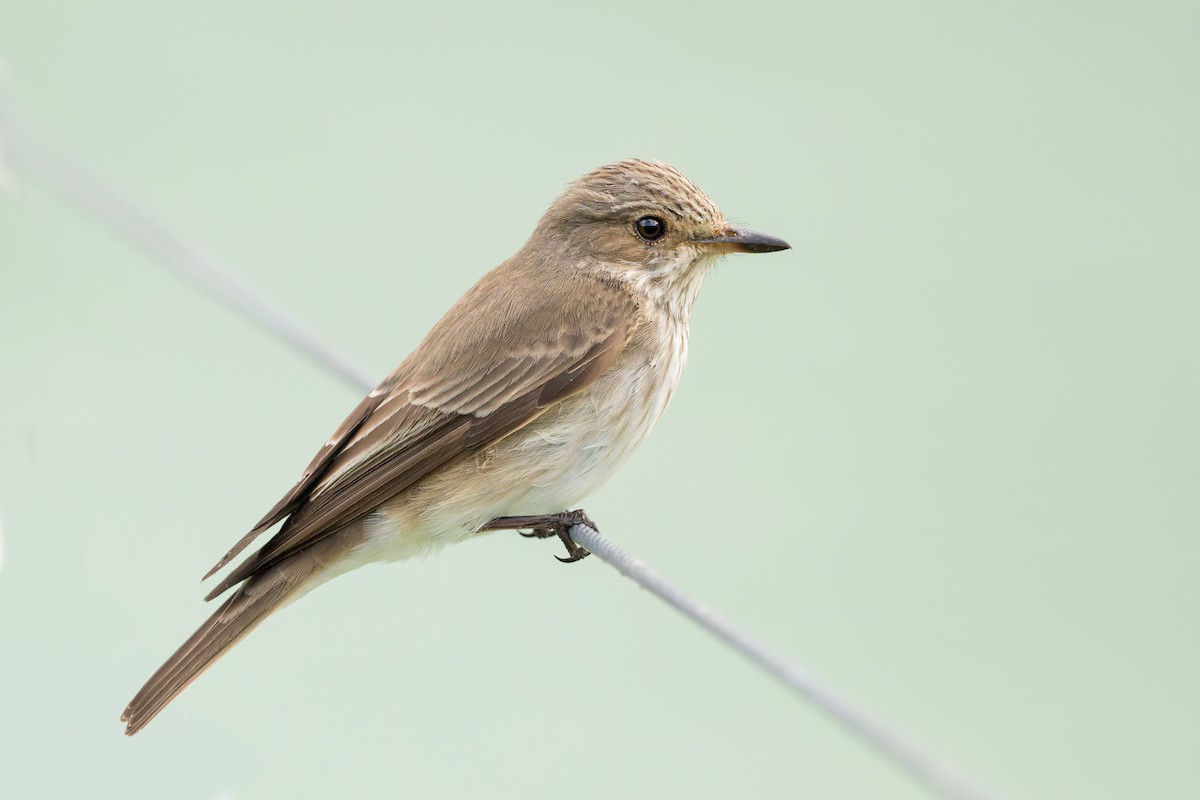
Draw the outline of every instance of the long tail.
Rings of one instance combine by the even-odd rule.
[[[270,614],[312,586],[309,580],[321,562],[298,553],[298,558],[289,559],[264,573],[248,580],[157,670],[130,702],[120,719],[127,724],[125,733],[132,736],[151,721],[167,704],[227,651],[251,631]]]

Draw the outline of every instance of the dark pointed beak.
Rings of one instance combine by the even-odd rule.
[[[790,245],[783,240],[769,235],[737,227],[731,227],[721,236],[697,239],[696,242],[724,252],[768,253],[790,249]]]

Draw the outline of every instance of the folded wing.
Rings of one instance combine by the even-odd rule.
[[[636,309],[621,286],[576,274],[563,274],[540,286],[536,303],[532,293],[516,291],[512,271],[503,267],[489,274],[453,307],[412,355],[360,403],[311,462],[296,485],[211,569],[206,578],[225,566],[261,534],[282,519],[283,528],[258,551],[233,570],[205,599],[213,598],[364,515],[445,464],[489,446],[531,422],[555,404],[587,388],[614,363],[631,337],[636,321]],[[570,302],[582,289],[590,300],[581,306]]]

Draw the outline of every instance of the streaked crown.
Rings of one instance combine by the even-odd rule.
[[[573,183],[555,205],[569,204],[578,216],[599,219],[626,216],[630,213],[649,210],[666,211],[679,221],[701,226],[723,222],[722,213],[706,194],[674,167],[661,162],[638,159],[629,159],[600,167],[588,173]]]

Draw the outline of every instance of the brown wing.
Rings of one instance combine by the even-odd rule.
[[[486,447],[532,421],[552,405],[586,388],[612,365],[628,341],[636,321],[635,306],[620,286],[571,273],[540,277],[537,287],[527,284],[519,264],[509,262],[486,276],[450,310],[413,354],[355,410],[313,460],[296,486],[213,568],[213,573],[229,562],[257,536],[286,516],[282,529],[256,553],[236,568],[208,595],[208,600],[360,517],[446,463]]]
[[[378,389],[363,399],[315,456],[293,488],[239,541],[204,575],[204,581],[220,570],[236,557],[258,536],[297,510],[303,503],[308,493],[325,474],[338,453],[382,401],[382,393]],[[384,389],[387,381],[379,388]]]

